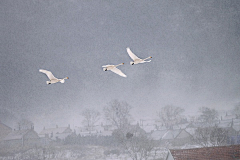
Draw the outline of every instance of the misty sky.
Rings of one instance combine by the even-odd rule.
[[[85,108],[94,108],[101,111],[108,102],[114,99],[127,102],[134,108],[132,114],[136,117],[155,117],[160,108],[166,105],[172,105],[184,108],[188,113],[197,112],[198,108],[204,106],[219,109],[229,109],[240,101],[240,0],[187,0],[183,1],[173,0],[140,0],[136,1],[128,0],[114,1],[106,0],[102,1],[66,0],[0,0],[0,20],[1,48],[0,52],[1,76],[1,108],[5,108],[21,117],[27,117],[34,122],[36,127],[56,125],[78,124],[81,110]],[[64,84],[59,83],[51,85],[46,85],[47,77],[37,70],[44,69],[52,71],[55,76],[59,78],[70,77]],[[127,46],[140,58],[153,57],[151,63],[140,64],[131,66],[129,63],[131,60],[126,51]],[[103,72],[101,65],[126,63],[118,68],[127,75],[126,79],[109,71]]]

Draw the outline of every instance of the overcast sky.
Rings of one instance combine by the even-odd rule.
[[[108,102],[114,99],[127,102],[134,108],[132,113],[136,118],[143,117],[155,117],[156,112],[166,105],[173,105],[183,108],[190,113],[197,112],[198,108],[203,106],[218,109],[229,109],[240,101],[240,0],[187,0],[183,1],[173,0],[141,0],[135,1],[129,0],[113,1],[107,0],[103,1],[65,0],[0,0],[0,12],[1,56],[0,60],[1,66],[0,72],[1,76],[1,108],[6,108],[20,116],[25,116],[34,121],[36,127],[49,126],[57,124],[61,126],[70,123],[75,125],[79,123],[80,111],[85,108],[94,108],[101,111]],[[59,78],[70,77],[64,84],[59,84],[46,85],[47,78],[43,73],[39,73],[39,69],[51,70],[55,76]],[[126,51],[127,46],[140,58],[153,57],[151,62],[132,66],[128,64],[131,60]],[[127,75],[127,79],[109,71],[103,72],[101,65],[126,63],[118,68]]]

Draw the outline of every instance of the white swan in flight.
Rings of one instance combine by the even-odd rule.
[[[146,60],[153,57],[151,57],[151,56],[144,59],[141,59],[136,56],[130,49],[129,46],[127,49],[126,47],[128,55],[130,56],[133,61],[133,63],[131,60],[130,64],[132,65],[140,63],[150,62],[152,60],[146,61]]]
[[[110,70],[111,71],[123,77],[128,77],[119,69],[115,67],[125,64],[123,63],[116,65],[106,65],[102,66],[104,71]]]
[[[69,79],[69,77],[66,77],[62,79],[59,79],[55,77],[54,76],[51,72],[46,70],[40,69],[39,68],[39,72],[45,73],[49,79],[51,81],[46,81],[47,84],[53,84],[59,82],[64,83],[65,81],[65,79]]]

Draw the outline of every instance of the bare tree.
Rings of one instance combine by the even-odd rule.
[[[153,141],[151,140],[145,135],[145,136],[138,137],[134,137],[132,138],[128,141],[126,141],[124,145],[125,149],[129,155],[133,160],[146,160],[151,157],[151,153],[155,147]]]
[[[221,128],[220,128],[216,125],[213,127],[197,128],[195,132],[195,137],[194,135],[195,142],[196,142],[204,147],[215,146],[217,146],[226,145],[228,138],[228,130]]]
[[[155,147],[155,143],[149,138],[144,130],[139,127],[139,125],[129,125],[127,128],[126,126],[124,130],[120,129],[116,129],[113,133],[113,135],[120,144],[121,148],[133,159],[131,160],[146,160],[148,159],[152,156],[154,156],[154,153],[152,153]]]
[[[220,146],[225,145],[227,144],[228,136],[228,130],[227,130],[223,128],[219,128],[218,126],[214,126],[211,131],[210,136],[210,143],[214,146]]]
[[[104,106],[104,114],[107,121],[111,123],[110,124],[120,129],[124,128],[124,127],[129,125],[132,119],[132,117],[130,113],[130,111],[132,108],[129,104],[125,102],[121,102],[117,100],[112,100],[114,101],[109,102],[105,108]]]
[[[81,114],[84,118],[83,122],[82,122],[86,127],[91,128],[93,127],[100,118],[100,112],[97,111],[93,109],[84,109]]]
[[[218,114],[217,110],[208,108],[209,107],[201,107],[199,110],[201,114],[198,118],[199,120],[199,121],[203,122],[207,124],[213,125],[214,124],[217,119],[218,121]]]
[[[210,146],[209,141],[209,136],[211,132],[211,130],[208,126],[207,128],[197,128],[195,131],[194,139],[196,143],[202,145],[200,146],[206,147]]]
[[[185,110],[179,107],[177,107],[170,105],[168,105],[162,108],[161,109],[157,114],[160,120],[166,127],[167,128],[172,128],[174,124],[175,125],[180,123],[180,122],[183,118],[182,114]]]

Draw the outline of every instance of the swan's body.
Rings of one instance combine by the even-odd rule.
[[[122,64],[114,65],[106,65],[102,66],[104,71],[105,71],[109,70],[123,77],[127,77],[120,69],[116,68],[117,66],[122,65],[125,63],[120,63]]]
[[[144,59],[141,59],[136,56],[130,49],[131,48],[126,48],[127,50],[128,55],[130,56],[133,61],[130,62],[131,66],[132,65],[140,63],[150,62],[152,60],[146,61],[146,60],[153,57],[151,57],[151,56]]]
[[[39,72],[45,73],[49,79],[51,81],[46,81],[47,84],[51,84],[59,82],[64,83],[65,81],[65,79],[69,79],[69,77],[66,77],[62,79],[59,79],[55,77],[54,76],[51,72],[46,70],[40,69]]]

